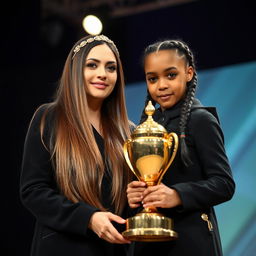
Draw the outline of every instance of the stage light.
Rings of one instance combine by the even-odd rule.
[[[93,15],[87,15],[83,20],[82,24],[83,26],[83,27],[87,33],[92,35],[96,35],[101,33],[103,27],[102,23],[99,18]]]

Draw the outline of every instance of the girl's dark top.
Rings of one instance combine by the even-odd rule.
[[[183,256],[193,255],[202,256],[218,256],[222,255],[220,240],[217,222],[213,207],[231,199],[235,189],[235,184],[231,173],[231,169],[229,163],[224,147],[224,137],[219,122],[215,108],[206,108],[195,98],[192,108],[186,131],[186,141],[190,155],[193,164],[187,168],[183,165],[180,155],[180,147],[175,158],[175,159],[163,177],[162,183],[176,190],[180,195],[183,205],[175,208],[163,209],[159,208],[159,211],[163,212],[165,216],[171,217],[174,221],[174,230],[178,233],[179,237],[176,241],[147,243],[145,242],[136,242],[134,248],[135,256],[141,255],[154,256],[158,254],[162,251],[163,255],[174,256],[172,255]],[[154,120],[165,127],[168,132],[176,132],[179,136],[179,124],[182,101],[170,109],[163,111],[157,109],[153,116]],[[200,217],[203,213],[207,214],[213,226],[212,232],[208,228],[208,224]]]
[[[34,216],[36,220],[35,228],[31,251],[31,256],[54,256],[58,255],[67,256],[73,255],[78,256],[126,255],[126,249],[124,245],[111,244],[101,239],[92,231],[87,227],[92,214],[100,210],[85,202],[80,202],[74,203],[67,199],[59,190],[56,182],[54,169],[49,152],[43,144],[41,140],[40,131],[40,123],[45,108],[43,105],[36,113],[28,130],[25,141],[20,184],[20,189],[21,199],[24,205]],[[110,171],[106,169],[102,184],[102,200],[104,206],[113,212],[113,206],[110,198],[112,177],[111,179]],[[54,126],[54,111],[51,111],[46,118],[46,124],[43,139],[47,147],[49,146],[50,136]],[[95,138],[103,158],[104,158],[104,140],[93,127]]]

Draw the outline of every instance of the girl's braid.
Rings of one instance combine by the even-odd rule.
[[[187,122],[189,118],[194,97],[195,97],[195,93],[197,85],[197,75],[194,60],[193,54],[192,53],[187,45],[180,41],[171,41],[171,42],[178,47],[176,47],[180,53],[184,53],[188,62],[188,65],[193,67],[194,71],[194,75],[191,81],[187,83],[187,90],[185,98],[183,105],[181,109],[181,115],[179,124],[180,136],[181,153],[181,157],[183,161],[186,166],[192,164],[185,141],[185,136],[186,136],[185,132],[187,124]]]

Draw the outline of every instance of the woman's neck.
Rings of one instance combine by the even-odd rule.
[[[96,104],[94,101],[94,104],[88,102],[88,111],[89,115],[88,118],[90,122],[94,127],[97,131],[98,133],[102,135],[101,115],[101,108],[102,104]]]

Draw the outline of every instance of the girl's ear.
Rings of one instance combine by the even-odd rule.
[[[191,66],[190,65],[187,69],[187,82],[190,82],[192,79],[194,75],[194,68]]]

